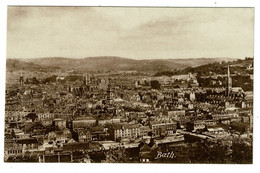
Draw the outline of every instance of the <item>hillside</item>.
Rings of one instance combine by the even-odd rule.
[[[16,71],[22,71],[20,70],[29,71],[34,71],[34,70],[46,72],[49,71],[51,71],[59,69],[59,68],[60,67],[51,65],[47,66],[42,64],[38,64],[33,62],[28,62],[16,59],[7,59],[6,61],[6,65],[7,71],[11,71],[9,72]]]
[[[28,68],[27,64],[33,64],[33,66],[56,67],[63,69],[83,69],[89,71],[112,71],[125,70],[148,71],[160,72],[164,71],[176,69],[182,69],[184,68],[198,66],[210,63],[223,61],[223,58],[207,58],[185,59],[166,59],[144,60],[137,60],[118,57],[108,56],[101,57],[91,57],[80,59],[65,58],[59,57],[41,58],[21,60],[25,64],[24,68]]]
[[[253,58],[247,58],[249,59],[241,60],[242,59],[232,61],[218,62],[209,63],[194,67],[189,67],[177,70],[165,71],[159,72],[154,75],[155,76],[166,76],[179,75],[191,73],[196,73],[200,76],[205,76],[215,74],[226,74],[227,72],[227,66],[230,66],[230,73],[233,74],[243,74],[248,73],[250,74],[254,71],[248,71],[247,68],[248,66],[253,64]]]

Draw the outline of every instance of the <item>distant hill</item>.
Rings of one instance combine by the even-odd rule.
[[[236,74],[240,73],[238,74],[248,73],[250,74],[254,71],[250,71],[246,70],[248,66],[253,64],[253,58],[248,58],[244,60],[242,60],[240,59],[232,61],[218,62],[213,62],[205,64],[203,64],[199,66],[192,66],[177,70],[171,70],[159,72],[158,72],[153,76],[166,76],[179,75],[191,73],[196,73],[201,76],[209,75],[214,74],[226,74],[227,72],[227,66],[230,66],[230,72]]]
[[[207,58],[185,59],[167,59],[135,60],[126,58],[109,56],[105,56],[101,57],[89,57],[81,59],[66,58],[60,57],[40,58],[20,60],[7,59],[7,68],[13,67],[13,60],[21,63],[19,65],[26,69],[29,68],[39,68],[39,66],[48,67],[55,67],[63,69],[83,69],[89,71],[113,71],[126,70],[147,71],[151,71],[158,72],[176,69],[181,69],[189,67],[193,67],[215,62],[220,62],[226,60],[225,58]]]
[[[22,60],[14,59],[7,59],[6,61],[6,65],[7,71],[11,72],[16,71],[22,71],[20,70],[27,71],[33,71],[35,70],[45,72],[50,71],[54,71],[58,69],[59,69],[59,67],[40,65],[42,64],[37,64],[33,62],[27,62]]]
[[[26,62],[16,59],[8,59],[7,58],[6,63],[7,70],[12,71],[25,70],[23,69],[29,70],[33,70],[38,69],[42,66],[36,64],[32,62]]]

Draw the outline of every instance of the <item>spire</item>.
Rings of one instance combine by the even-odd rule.
[[[114,96],[114,92],[112,88],[110,81],[108,84],[107,91],[107,99],[110,103],[111,101],[112,99],[113,101]]]
[[[227,78],[227,90],[226,88],[227,92],[227,96],[229,97],[232,86],[232,80],[230,76],[230,71],[229,66],[228,64]]]
[[[230,75],[229,64],[228,67],[228,73],[227,71],[228,78],[229,80]]]
[[[86,85],[89,85],[90,83],[90,74],[87,74],[86,77]]]
[[[23,86],[24,81],[23,78],[23,73],[21,71],[19,82],[20,82],[20,86]]]

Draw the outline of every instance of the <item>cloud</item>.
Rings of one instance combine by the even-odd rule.
[[[9,58],[13,57],[18,58],[27,58],[53,56],[59,56],[81,58],[91,56],[100,56],[107,55],[122,56],[132,58],[177,58],[210,57],[228,56],[233,57],[253,56],[253,30],[254,10],[251,8],[134,8],[112,7],[8,7],[8,14],[7,43],[7,54]]]

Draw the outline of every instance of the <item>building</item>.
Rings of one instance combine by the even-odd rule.
[[[61,131],[55,131],[49,132],[46,136],[47,143],[48,142],[54,142],[58,144],[62,144],[67,143],[71,138],[72,140],[72,134],[69,129],[65,129]]]
[[[107,130],[108,129],[101,126],[94,126],[96,127],[92,127],[91,130],[92,140],[96,140],[101,141],[105,140],[108,135]]]
[[[149,132],[151,132],[151,130],[149,126],[141,126],[140,129],[140,137],[143,138],[145,136],[149,136]]]
[[[152,131],[152,136],[155,137],[162,137],[168,135],[174,134],[176,132],[177,126],[177,122],[170,122],[166,123],[165,121],[165,123],[157,122],[150,122],[150,128]]]
[[[204,133],[211,136],[219,136],[227,134],[226,133],[223,128],[219,127],[214,127],[216,128],[208,128],[206,133],[205,131]]]
[[[66,127],[66,120],[59,118],[53,120],[55,125],[56,126],[61,130],[65,129]]]
[[[203,120],[196,120],[198,121],[194,121],[194,130],[200,129],[204,129],[206,126]]]
[[[169,117],[174,119],[176,121],[180,122],[181,125],[185,124],[186,120],[185,116],[186,114],[185,110],[175,110],[173,111],[168,111],[168,115]]]
[[[152,140],[151,140],[149,144],[142,142],[140,143],[138,147],[139,147],[140,152],[139,153],[140,162],[148,162],[155,159],[157,155],[158,147],[156,143]]]
[[[253,92],[246,92],[245,95],[245,103],[247,108],[253,108]]]
[[[83,118],[78,118],[74,120],[73,121],[73,128],[74,130],[81,129],[85,129],[90,127],[94,125],[94,123],[95,125],[97,120],[95,118],[91,117],[81,117]]]
[[[87,142],[92,140],[92,136],[90,130],[80,129],[78,131],[78,138],[79,142]]]
[[[194,102],[196,97],[195,98],[195,94],[196,93],[192,92],[190,94],[190,101],[193,102]]]
[[[22,144],[19,144],[14,141],[16,140],[10,139],[6,139],[5,137],[5,141],[4,150],[5,150],[4,155],[5,153],[5,158],[7,158],[11,156],[14,156],[23,155],[23,148]]]
[[[54,114],[52,113],[47,112],[43,113],[37,113],[38,120],[41,121],[42,121],[46,119],[50,119],[54,118]]]
[[[99,125],[113,124],[117,124],[120,123],[120,118],[119,117],[117,118],[113,118],[103,119],[99,119],[98,122]]]
[[[114,133],[114,140],[116,141],[118,139],[136,139],[140,137],[140,126],[136,124],[130,125],[132,124],[116,124],[118,125],[114,125],[113,129]]]

